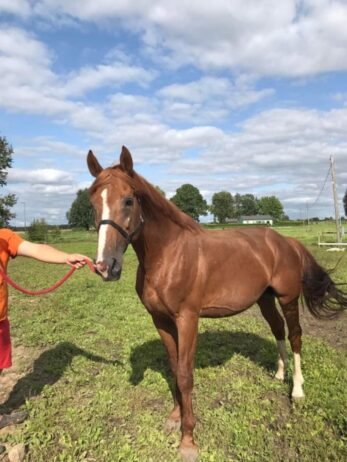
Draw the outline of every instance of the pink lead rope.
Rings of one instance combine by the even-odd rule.
[[[0,264],[0,276],[10,285],[17,290],[25,294],[34,296],[43,295],[49,293],[53,291],[59,287],[68,279],[69,279],[76,269],[75,267],[70,268],[70,269],[66,275],[52,286],[48,288],[36,291],[31,291],[24,288],[19,285],[12,280],[6,273]],[[95,272],[95,268],[93,263],[89,260],[84,260],[92,272]]]

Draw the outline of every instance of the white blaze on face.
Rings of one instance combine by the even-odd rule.
[[[100,226],[98,238],[98,249],[97,262],[102,262],[104,259],[104,253],[106,245],[107,231],[109,225],[104,224]],[[110,219],[110,209],[107,202],[107,189],[104,189],[101,194],[102,202],[102,213],[101,220],[105,220]]]

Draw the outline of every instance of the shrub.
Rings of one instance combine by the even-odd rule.
[[[38,220],[33,220],[33,221],[30,225],[27,231],[28,237],[29,240],[35,242],[45,242],[47,241],[48,231],[48,226],[45,220],[43,219],[36,219]]]
[[[55,242],[59,242],[61,239],[61,229],[57,226],[54,227],[53,226],[49,232],[49,240],[54,243]]]

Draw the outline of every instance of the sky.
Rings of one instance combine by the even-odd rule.
[[[275,195],[281,200],[286,214],[293,218],[334,216],[331,179],[328,175],[330,155],[334,155],[340,211],[343,215],[342,199],[347,186],[347,0],[189,0],[174,0],[167,2],[156,0],[85,0],[79,3],[68,0],[0,0],[0,136],[5,136],[14,148],[13,166],[8,175],[8,185],[0,193],[16,193],[18,200],[12,225],[21,225],[43,217],[49,224],[62,224],[78,189],[89,187],[92,181],[86,165],[86,154],[91,148],[103,167],[118,163],[122,144],[131,151],[136,171],[171,197],[182,184],[190,183],[197,187],[210,204],[213,193],[223,191],[242,194],[251,193],[257,196]]]

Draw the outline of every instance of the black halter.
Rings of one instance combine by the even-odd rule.
[[[98,225],[97,231],[99,232],[100,226],[103,225],[110,225],[118,231],[126,241],[128,245],[129,244],[131,243],[134,236],[138,233],[142,226],[144,222],[142,215],[140,215],[140,222],[138,226],[130,233],[126,231],[119,225],[113,221],[108,219],[101,220]]]

